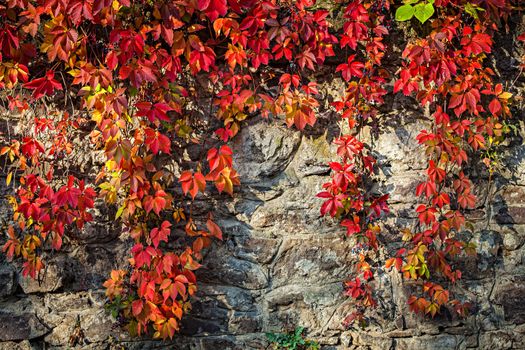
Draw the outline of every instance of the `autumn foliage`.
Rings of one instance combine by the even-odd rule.
[[[316,125],[320,94],[313,73],[322,69],[331,70],[346,82],[343,98],[330,105],[340,117],[341,134],[332,142],[338,158],[329,164],[332,177],[317,194],[322,200],[321,213],[338,219],[344,233],[354,239],[359,250],[355,263],[355,275],[345,282],[345,294],[357,300],[357,309],[345,321],[362,320],[365,307],[376,307],[374,280],[378,267],[395,268],[415,284],[408,303],[412,310],[433,316],[445,305],[464,316],[469,305],[453,298],[447,287],[462,277],[454,262],[462,254],[475,254],[475,246],[461,240],[457,234],[466,228],[465,212],[477,206],[473,186],[464,168],[474,153],[480,154],[491,172],[493,168],[493,150],[508,132],[512,94],[494,80],[495,74],[485,61],[492,53],[493,37],[513,9],[509,0],[434,0],[435,14],[423,25],[425,34],[407,41],[396,73],[383,68],[386,54],[392,54],[386,40],[396,23],[393,15],[401,3],[388,0],[357,0],[316,3],[312,0],[244,0],[9,0],[0,4],[0,98],[6,110],[23,115],[33,121],[18,138],[8,139],[1,152],[11,163],[6,182],[15,184],[15,195],[9,198],[15,216],[3,249],[9,258],[21,258],[24,274],[36,278],[45,267],[41,252],[60,249],[67,235],[93,219],[91,212],[97,199],[116,209],[116,218],[133,243],[128,266],[111,272],[105,285],[111,311],[127,324],[132,334],[150,333],[157,338],[173,338],[197,288],[196,272],[204,250],[215,239],[222,240],[222,231],[209,212],[205,218],[192,216],[194,200],[208,198],[213,191],[233,195],[243,176],[234,170],[232,149],[227,145],[249,117],[275,118],[300,130]],[[389,212],[388,195],[371,191],[377,169],[372,148],[359,137],[364,130],[380,122],[384,95],[394,92],[414,97],[433,120],[432,129],[421,131],[417,138],[429,161],[425,180],[414,189],[421,202],[415,208],[416,226],[397,228],[404,246],[380,263],[377,259],[382,249],[380,220]],[[104,158],[96,179],[62,170],[73,151],[73,138],[89,128],[91,144]],[[183,157],[185,150],[196,145],[202,148],[204,156],[197,160]],[[210,98],[209,112],[214,118],[195,113],[195,106]],[[176,170],[165,165],[175,161]]]

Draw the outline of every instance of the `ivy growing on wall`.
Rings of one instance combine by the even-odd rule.
[[[10,163],[6,181],[16,192],[9,200],[14,214],[3,250],[9,258],[22,262],[22,275],[37,278],[45,267],[43,252],[60,249],[71,233],[93,220],[95,202],[115,208],[115,218],[133,242],[128,266],[110,272],[105,285],[112,315],[124,321],[132,334],[150,334],[157,339],[174,337],[197,289],[195,271],[201,267],[202,251],[223,236],[211,213],[194,215],[194,200],[206,200],[215,192],[233,196],[243,177],[233,167],[232,149],[227,145],[249,118],[272,118],[300,130],[315,126],[320,96],[313,72],[333,67],[346,83],[343,97],[330,106],[340,116],[341,133],[333,142],[337,157],[330,163],[331,179],[318,190],[323,203],[319,211],[340,221],[341,231],[355,240],[359,253],[354,275],[345,282],[345,293],[356,300],[356,309],[344,322],[363,321],[366,310],[377,305],[374,283],[378,267],[395,268],[411,283],[410,309],[432,317],[446,306],[462,317],[468,313],[469,303],[454,297],[448,287],[462,278],[456,260],[464,254],[476,254],[476,246],[461,239],[459,232],[470,229],[464,214],[478,203],[466,166],[479,154],[491,174],[494,170],[498,147],[510,130],[512,93],[497,80],[488,63],[495,37],[517,5],[508,0],[409,0],[404,2],[388,0],[295,1],[279,0],[8,0],[0,3],[0,108],[29,120],[20,135],[4,137],[1,152]],[[426,179],[413,189],[418,197],[415,226],[396,228],[404,246],[381,261],[381,219],[389,212],[388,195],[371,192],[377,169],[372,147],[361,138],[362,131],[385,118],[378,110],[386,94],[392,92],[414,97],[432,120],[432,127],[416,136],[427,157]],[[93,151],[101,151],[104,161],[95,179],[64,169],[73,156],[74,139],[87,130]],[[384,56],[396,54],[385,42],[393,26],[412,26],[419,35],[407,41],[394,74],[383,67]],[[187,149],[201,146],[204,156],[198,160],[188,158]],[[210,100],[208,115],[197,114],[195,106]]]

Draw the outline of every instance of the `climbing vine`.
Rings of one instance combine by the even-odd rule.
[[[427,179],[416,187],[416,194],[422,201],[416,208],[418,221],[415,227],[403,230],[403,239],[408,245],[396,254],[405,256],[403,263],[392,257],[386,264],[396,266],[406,278],[421,281],[418,285],[419,293],[409,297],[409,306],[413,310],[434,316],[443,305],[451,306],[461,317],[469,312],[469,304],[453,299],[444,283],[455,283],[462,275],[456,260],[462,254],[475,255],[475,245],[462,239],[461,231],[472,230],[465,218],[465,213],[477,206],[477,196],[468,175],[467,165],[472,162],[471,154],[480,153],[490,175],[494,171],[495,159],[493,151],[509,131],[506,120],[511,117],[509,104],[512,94],[504,90],[502,83],[494,83],[495,72],[485,64],[486,57],[492,53],[493,37],[500,19],[506,19],[511,9],[510,4],[502,1],[487,2],[483,4],[436,2],[440,7],[440,16],[433,21],[432,30],[426,37],[408,43],[403,53],[404,62],[400,72],[400,78],[394,86],[394,92],[402,91],[404,95],[415,95],[417,100],[430,111],[433,124],[431,130],[422,130],[416,138],[428,158]],[[443,283],[435,282],[440,277]]]
[[[356,53],[349,56],[347,62],[337,66],[336,71],[341,72],[342,78],[348,83],[342,100],[333,103],[343,122],[349,124],[344,128],[350,131],[333,140],[340,161],[328,164],[332,170],[331,181],[323,185],[324,190],[317,196],[326,199],[321,208],[321,215],[328,215],[342,219],[340,225],[346,229],[346,235],[355,239],[357,248],[361,250],[358,261],[355,265],[356,275],[345,282],[345,293],[358,301],[358,310],[349,315],[345,320],[347,324],[354,320],[362,320],[364,308],[377,306],[371,283],[375,272],[370,263],[379,248],[379,241],[377,236],[381,231],[378,221],[382,215],[389,212],[388,195],[377,195],[371,191],[375,169],[376,160],[372,154],[370,147],[359,140],[360,133],[367,126],[374,125],[379,117],[378,106],[383,103],[383,97],[388,93],[384,87],[387,81],[388,73],[381,65],[387,48],[383,40],[388,33],[387,23],[392,20],[389,16],[390,4],[384,1],[349,2],[344,13],[344,33],[340,42],[342,48],[347,47]]]
[[[498,156],[495,150],[510,130],[507,121],[511,116],[509,106],[512,94],[504,90],[502,84],[493,82],[494,71],[483,62],[492,53],[493,36],[501,21],[507,18],[512,8],[510,3],[504,1],[482,2],[448,1],[422,2],[412,6],[416,1],[408,1],[397,9],[395,17],[396,21],[407,21],[414,16],[423,24],[434,15],[434,5],[438,14],[431,21],[426,37],[410,39],[402,53],[402,64],[397,73],[393,92],[415,97],[432,119],[433,125],[430,130],[422,130],[416,138],[428,158],[427,179],[416,186],[415,193],[423,201],[416,206],[417,221],[414,227],[398,228],[405,244],[387,259],[384,266],[388,269],[394,267],[401,272],[406,280],[412,280],[414,292],[408,299],[410,310],[433,316],[444,306],[451,307],[461,318],[467,315],[471,304],[453,299],[447,286],[461,279],[461,272],[457,267],[461,254],[476,255],[475,244],[461,239],[463,231],[472,229],[465,219],[465,212],[476,207],[477,199],[466,169],[474,152],[480,154],[491,175]],[[377,258],[379,226],[374,223],[382,212],[388,212],[387,195],[372,199],[365,185],[373,173],[373,159],[363,155],[363,144],[349,134],[336,140],[337,152],[344,163],[331,163],[332,181],[323,186],[329,190],[318,195],[329,199],[321,207],[321,213],[341,218],[341,225],[347,227],[347,235],[355,235],[358,247],[363,249],[355,265],[357,275],[345,283],[346,293],[357,301],[357,309],[345,319],[346,325],[356,320],[363,326],[365,308],[376,306],[372,285],[375,270],[379,268]],[[360,2],[364,35],[356,37],[361,47],[357,50],[369,60],[362,62],[350,62],[355,56],[350,57],[348,64],[340,65],[337,69],[347,81],[351,79],[350,69],[355,76],[348,86],[348,91],[358,91],[358,98],[344,104],[335,103],[339,111],[344,106],[351,107],[342,113],[343,118],[350,118],[350,129],[357,133],[367,124],[368,112],[373,111],[385,92],[376,87],[384,84],[384,79],[373,77],[375,61],[381,69],[381,61],[366,55],[382,51],[382,36],[387,30],[368,21],[375,14],[380,23],[385,23],[385,18],[377,15],[378,11],[365,2]],[[379,50],[369,50],[368,42],[378,43]],[[368,67],[366,81],[358,70]],[[371,89],[375,94],[370,98],[365,89]],[[368,169],[357,173],[353,169]]]
[[[105,285],[111,313],[126,324],[132,334],[151,334],[156,338],[173,338],[197,288],[195,271],[201,267],[202,251],[224,235],[211,213],[194,215],[194,200],[210,199],[215,191],[233,196],[242,179],[233,166],[233,153],[228,144],[248,118],[271,118],[301,130],[315,125],[320,96],[313,72],[333,67],[347,84],[343,96],[331,105],[340,118],[341,134],[332,141],[339,160],[330,163],[331,178],[320,191],[321,213],[338,219],[346,234],[354,239],[359,252],[354,274],[345,284],[345,294],[357,300],[357,310],[344,321],[363,320],[365,308],[377,306],[373,285],[382,246],[380,220],[389,212],[388,195],[373,192],[377,168],[372,146],[360,136],[381,121],[380,107],[393,79],[393,92],[415,97],[433,120],[432,128],[416,136],[428,159],[427,179],[414,189],[421,202],[416,208],[417,224],[411,228],[398,228],[405,245],[384,262],[416,282],[409,304],[412,310],[433,316],[446,304],[465,316],[468,305],[452,298],[446,285],[462,278],[454,262],[461,254],[475,254],[475,247],[459,238],[466,226],[465,212],[476,206],[476,196],[466,168],[474,153],[482,154],[489,171],[493,171],[495,149],[507,133],[512,94],[494,80],[495,74],[485,61],[492,52],[493,36],[513,9],[508,0],[447,0],[421,1],[359,0],[318,2],[311,0],[247,0],[9,0],[0,4],[0,99],[3,110],[25,121],[17,136],[3,136],[1,153],[10,164],[6,179],[16,192],[8,199],[15,213],[3,249],[9,258],[22,260],[22,275],[38,278],[45,269],[50,250],[57,251],[90,221],[97,200],[113,208],[123,234],[133,241],[127,267],[112,271]],[[399,71],[393,74],[382,65],[390,49],[385,40],[398,20],[409,26],[417,20],[422,36],[408,39]],[[93,152],[99,154],[96,179],[73,168],[79,138],[88,140]]]

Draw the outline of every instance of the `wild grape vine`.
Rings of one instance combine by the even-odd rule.
[[[194,200],[207,198],[214,190],[232,195],[242,176],[233,169],[233,151],[227,144],[236,135],[246,119],[258,116],[275,119],[301,130],[315,125],[320,104],[317,84],[312,73],[336,61],[335,71],[347,83],[343,98],[332,103],[347,131],[334,140],[338,160],[329,164],[333,174],[318,196],[324,199],[320,214],[338,218],[347,235],[354,237],[360,251],[354,274],[345,284],[346,294],[357,300],[357,310],[345,320],[363,319],[364,309],[376,305],[373,286],[381,245],[379,220],[389,211],[387,194],[377,195],[370,190],[375,179],[376,163],[371,147],[359,137],[366,128],[382,121],[379,109],[394,77],[394,92],[413,96],[433,115],[433,127],[416,137],[428,156],[427,180],[414,189],[422,201],[416,210],[419,223],[413,228],[400,229],[406,246],[385,261],[386,267],[395,266],[406,278],[415,280],[417,287],[409,301],[411,309],[434,316],[446,304],[464,316],[467,305],[452,298],[444,283],[434,281],[440,276],[453,283],[462,277],[454,262],[458,255],[475,252],[475,247],[460,240],[458,233],[465,228],[465,211],[477,204],[465,166],[472,152],[485,152],[487,165],[491,168],[491,151],[504,136],[512,94],[493,81],[494,73],[485,62],[492,52],[494,32],[513,10],[508,0],[436,0],[432,2],[376,0],[331,1],[316,4],[315,0],[246,0],[8,0],[0,4],[0,100],[5,113],[16,113],[26,122],[20,135],[4,138],[1,153],[10,163],[6,184],[13,184],[15,195],[8,198],[15,214],[3,249],[8,257],[22,260],[22,275],[37,278],[44,269],[43,253],[58,249],[89,221],[97,198],[116,210],[116,219],[133,242],[128,267],[112,271],[105,285],[111,312],[126,323],[132,334],[150,333],[157,338],[173,338],[198,286],[194,271],[201,267],[202,250],[224,235],[211,214],[193,216]],[[395,77],[382,65],[390,47],[385,42],[400,6],[414,14],[400,19],[424,22],[423,37],[410,39],[402,55],[402,64]],[[84,134],[88,129],[90,145],[103,153],[103,164],[95,179],[65,169],[74,156],[75,138]],[[202,154],[192,158],[186,151],[199,143]],[[212,103],[207,111],[196,108],[210,98]]]

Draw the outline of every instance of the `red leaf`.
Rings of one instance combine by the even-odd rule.
[[[157,154],[161,151],[167,154],[170,154],[171,143],[170,139],[166,136],[151,128],[145,128],[145,135],[146,137],[145,142],[146,144],[153,154]]]
[[[226,15],[228,9],[226,0],[197,0],[198,9],[206,14],[206,15],[212,22],[220,16]]]
[[[347,197],[343,194],[335,195],[327,191],[325,191],[318,194],[317,193],[317,197],[324,198],[329,198],[321,205],[321,215],[323,216],[329,213],[332,217],[336,216],[338,209],[343,208],[342,200],[343,200]]]
[[[106,62],[107,66],[110,70],[114,70],[116,67],[118,63],[118,56],[116,52],[112,50],[112,51],[109,52],[106,57]]]
[[[134,246],[131,251],[133,255],[134,262],[134,266],[137,268],[141,268],[145,265],[149,266],[151,262],[152,257],[156,255],[157,255],[156,251],[153,247],[149,246],[145,248],[144,247],[143,245],[139,243]]]
[[[423,298],[418,298],[415,296],[410,296],[408,302],[410,310],[417,313],[418,312],[424,312],[427,307],[430,303],[429,301]]]
[[[224,145],[218,150],[215,148],[210,149],[207,154],[207,159],[209,163],[210,167],[210,172],[214,172],[216,170],[221,170],[226,167],[232,167],[232,155],[233,153],[230,147]]]
[[[345,135],[333,141],[338,147],[337,154],[345,160],[347,159],[351,161],[353,160],[355,155],[360,154],[363,148],[363,144],[353,136],[349,135]]]
[[[354,215],[352,220],[348,219],[344,219],[341,223],[341,226],[343,226],[347,228],[347,236],[351,236],[352,235],[360,232],[361,230],[360,223],[359,225],[360,220],[358,216]]]
[[[227,142],[231,137],[235,136],[235,134],[234,130],[231,129],[229,125],[227,126],[219,129],[215,131],[215,133],[223,142]]]
[[[208,219],[206,225],[211,235],[221,240],[222,240],[222,232],[219,226],[214,222],[210,219]]]
[[[34,98],[37,99],[45,95],[51,96],[55,90],[62,90],[62,86],[59,82],[54,79],[54,71],[48,70],[45,76],[40,78],[34,79],[27,83],[23,84],[23,87],[29,89],[34,90],[33,95]]]
[[[73,24],[78,25],[84,20],[88,20],[93,21],[94,19],[92,14],[92,10],[93,0],[74,0],[67,5],[67,11],[72,20]]]
[[[179,181],[181,184],[184,194],[187,194],[189,192],[193,199],[195,198],[199,190],[202,192],[204,192],[206,185],[206,181],[202,173],[198,172],[194,174],[190,171],[183,171],[180,177]]]
[[[424,193],[427,198],[429,198],[437,192],[435,182],[431,181],[427,181],[420,184],[416,187],[416,196],[420,196]]]
[[[292,84],[296,89],[300,84],[300,76],[296,74],[290,75],[292,74],[286,73],[284,74],[283,74],[279,80],[279,83],[282,84],[284,89],[289,89]]]
[[[496,98],[495,98],[490,102],[489,106],[489,110],[494,116],[498,116],[500,113],[502,108],[501,105],[500,101]]]
[[[352,77],[356,77],[361,78],[363,75],[363,71],[362,71],[365,66],[362,62],[356,61],[354,61],[355,55],[350,55],[348,59],[348,63],[344,64],[340,64],[336,69],[337,72],[341,71],[342,73],[343,78],[347,81],[351,80]]]
[[[416,208],[416,212],[420,213],[419,214],[419,219],[422,224],[430,225],[432,223],[436,220],[435,215],[437,211],[435,208],[431,207],[426,207],[425,205],[421,205]]]
[[[139,102],[135,104],[138,110],[136,114],[138,116],[146,116],[151,123],[157,123],[157,120],[170,121],[170,117],[166,113],[173,110],[170,106],[165,103],[159,103],[153,104],[149,102]]]
[[[154,196],[148,195],[150,196],[146,196],[143,200],[144,206],[144,208],[148,214],[152,211],[153,211],[158,215],[159,215],[161,210],[165,209],[168,203],[166,198],[167,194],[161,189],[157,189]]]
[[[356,299],[360,297],[365,293],[362,287],[359,277],[357,277],[353,280],[345,282],[345,293],[347,296],[351,296],[352,298]]]
[[[434,182],[440,183],[444,181],[446,174],[444,169],[438,167],[434,161],[430,159],[429,164],[429,166],[427,170],[427,173],[430,179]]]
[[[437,208],[442,208],[444,205],[449,204],[450,204],[450,198],[448,194],[444,193],[440,193],[434,197],[432,201],[433,205],[439,207]]]
[[[463,208],[471,208],[471,209],[475,208],[476,202],[476,196],[470,193],[470,189],[465,189],[460,193],[458,194],[457,199],[458,204]]]
[[[155,248],[157,248],[160,242],[161,241],[168,242],[168,237],[170,234],[170,229],[171,225],[168,221],[164,221],[161,226],[161,228],[153,228],[150,233],[150,237],[152,241]]]
[[[132,302],[132,312],[134,316],[138,316],[142,311],[143,307],[143,301],[140,299],[138,299]]]

